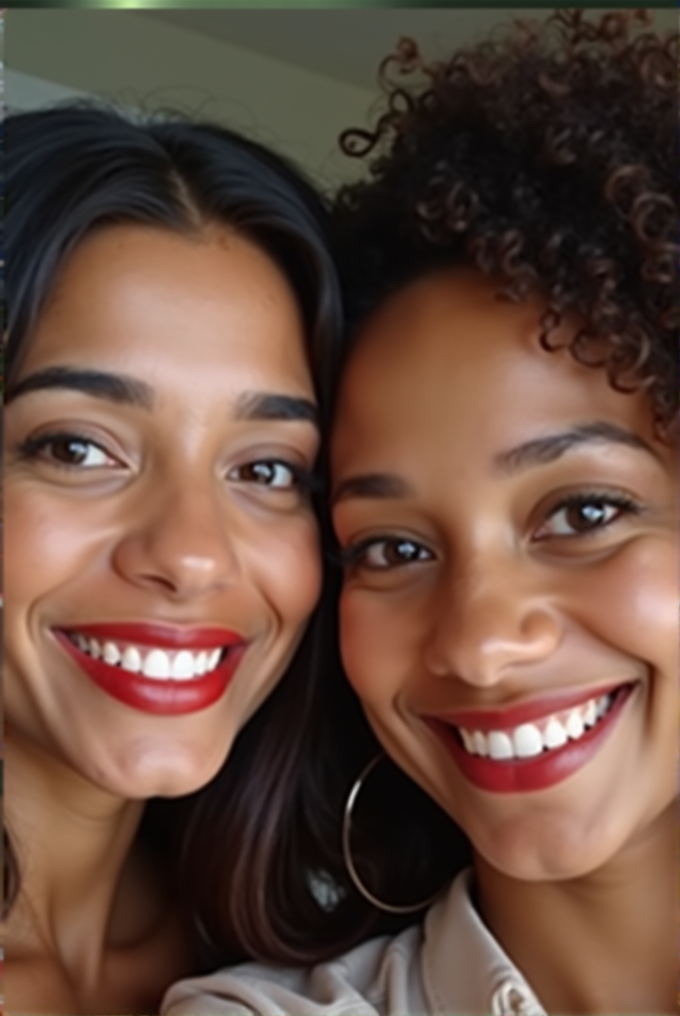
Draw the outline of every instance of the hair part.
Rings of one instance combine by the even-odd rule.
[[[232,228],[255,243],[276,262],[296,294],[306,328],[309,354],[322,401],[327,401],[333,373],[336,338],[340,324],[340,300],[329,245],[324,204],[302,174],[282,157],[224,127],[177,118],[139,115],[135,118],[98,104],[83,103],[9,116],[6,125],[6,233],[7,237],[6,360],[7,382],[10,386],[38,317],[57,280],[61,266],[85,236],[108,225],[137,223],[194,236],[214,223]]]

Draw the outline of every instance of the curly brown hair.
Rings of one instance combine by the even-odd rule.
[[[545,347],[552,350],[566,332],[556,327],[566,317],[577,320],[568,345],[577,361],[604,369],[615,388],[646,391],[659,429],[669,437],[678,406],[677,365],[679,244],[678,217],[678,36],[650,30],[646,12],[614,12],[595,18],[580,10],[558,12],[539,24],[517,24],[440,62],[425,62],[414,42],[405,39],[380,68],[384,107],[373,129],[349,129],[340,138],[344,151],[367,161],[368,177],[341,188],[335,199],[334,214],[349,323],[348,353],[364,322],[390,294],[427,273],[457,265],[473,267],[500,281],[504,297],[517,301],[535,293],[546,300],[540,329]],[[414,918],[381,915],[360,897],[347,875],[339,846],[342,803],[357,775],[379,748],[359,705],[327,643],[328,665],[316,704],[317,750],[309,762],[323,773],[315,800],[304,787],[298,793],[301,811],[329,816],[324,840],[299,856],[309,869],[334,887],[336,903],[306,931],[310,955],[321,960],[372,934],[394,931]],[[353,860],[377,897],[394,902],[425,899],[470,862],[469,843],[454,823],[391,766],[385,768],[377,795],[372,781],[371,815],[358,814],[353,822]]]
[[[558,323],[567,313],[581,323],[569,346],[578,361],[605,369],[612,386],[623,391],[647,389],[658,426],[667,428],[678,412],[677,339],[680,317],[678,285],[680,252],[678,217],[678,34],[659,35],[648,28],[648,11],[612,12],[593,20],[582,10],[561,10],[542,23],[516,23],[510,31],[459,52],[444,62],[424,62],[414,41],[404,39],[379,70],[387,105],[373,130],[351,129],[340,137],[345,153],[369,159],[370,178],[339,190],[335,213],[342,241],[345,286],[355,327],[394,290],[431,269],[460,262],[505,279],[504,295],[516,301],[537,290],[549,303],[540,325],[544,347],[555,348]]]

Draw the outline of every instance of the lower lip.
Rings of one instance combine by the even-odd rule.
[[[582,767],[595,755],[609,735],[633,689],[630,684],[618,690],[607,714],[593,727],[578,740],[569,742],[559,749],[549,751],[533,758],[496,761],[483,757],[469,754],[459,742],[459,735],[449,726],[435,720],[429,723],[453,757],[459,769],[470,782],[481,789],[496,793],[517,793],[543,790],[562,782]]]
[[[134,709],[155,715],[184,715],[206,709],[220,699],[226,690],[246,649],[246,644],[230,646],[222,663],[207,675],[187,680],[171,680],[153,679],[112,666],[95,659],[78,649],[65,634],[56,631],[57,640],[96,686],[115,699]]]

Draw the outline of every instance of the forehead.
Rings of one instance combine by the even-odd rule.
[[[221,297],[247,296],[254,307],[268,308],[274,301],[294,303],[294,295],[284,275],[268,255],[246,237],[225,226],[211,225],[197,233],[180,233],[164,227],[130,223],[104,226],[85,236],[61,265],[44,312],[59,311],[65,303],[70,308],[85,311],[94,301],[113,304],[120,311],[142,309],[151,305],[157,293],[163,292],[163,302],[167,303],[169,289],[174,288],[173,302],[202,299],[207,301],[206,310],[218,305]],[[234,307],[246,302],[242,299],[233,303]]]
[[[226,358],[259,357],[264,368],[282,369],[307,375],[303,324],[295,295],[279,267],[254,243],[227,228],[212,226],[200,234],[187,236],[163,228],[128,224],[104,227],[86,237],[63,264],[22,361],[22,374],[34,366],[95,359],[115,367],[132,355],[142,369],[155,373],[161,362],[182,361],[187,369],[199,359],[222,363]]]
[[[606,419],[647,432],[651,430],[651,413],[644,397],[625,395],[612,390],[603,370],[580,366],[566,348],[547,352],[540,344],[541,318],[547,305],[538,297],[515,304],[500,296],[502,284],[474,273],[456,269],[421,279],[391,297],[363,327],[343,378],[336,419],[335,450],[349,455],[366,440],[394,447],[396,440],[417,444],[443,436],[477,448],[485,439],[497,444],[531,439],[558,426],[595,418]],[[576,324],[568,322],[561,326],[565,343],[572,337]]]

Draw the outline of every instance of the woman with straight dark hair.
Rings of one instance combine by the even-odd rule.
[[[202,970],[212,954],[293,959],[270,912],[279,906],[277,866],[295,864],[287,788],[298,778],[314,680],[316,623],[304,634],[321,590],[321,569],[313,492],[340,315],[337,281],[327,242],[325,208],[311,186],[281,157],[223,128],[176,119],[131,118],[98,106],[70,106],[9,117],[6,124],[5,559],[5,1001],[10,1012],[154,1013],[164,989],[180,973]],[[208,894],[193,885],[218,871],[221,889]]]
[[[342,189],[336,203],[351,336],[335,411],[330,453],[333,525],[343,566],[339,633],[344,667],[376,738],[369,739],[350,698],[319,700],[316,720],[328,729],[320,758],[333,757],[346,774],[346,804],[337,803],[335,843],[345,862],[325,868],[333,893],[324,934],[308,935],[317,963],[300,970],[251,965],[173,987],[163,1001],[166,1016],[333,1016],[338,1013],[524,1016],[677,1013],[678,431],[678,34],[650,30],[644,13],[560,11],[543,24],[519,25],[436,63],[425,62],[409,39],[384,66],[385,107],[374,129],[347,132],[345,146],[369,159],[367,179]],[[441,809],[436,818],[423,815],[403,791],[404,773]],[[381,910],[404,929],[382,936]]]

